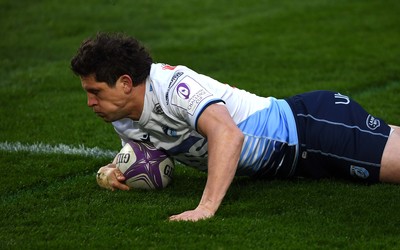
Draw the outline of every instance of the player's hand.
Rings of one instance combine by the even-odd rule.
[[[169,219],[171,221],[190,221],[195,222],[199,220],[202,220],[210,218],[214,216],[214,212],[213,212],[208,209],[204,207],[198,206],[196,209],[187,211],[177,215],[170,216]]]
[[[129,186],[128,186],[124,184],[125,178],[121,171],[117,168],[115,164],[110,164],[108,165],[100,168],[96,176],[97,183],[102,187],[113,191],[117,189],[124,190],[129,190]]]

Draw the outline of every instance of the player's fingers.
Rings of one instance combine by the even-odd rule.
[[[180,215],[178,216],[172,216],[168,219],[171,221],[188,221],[195,222],[199,220],[199,218],[194,218],[190,216],[184,216]]]
[[[190,211],[188,211],[178,214],[170,216],[169,219],[171,221],[177,221],[182,220],[183,217],[187,215],[186,214]]]
[[[125,179],[125,178],[122,172],[117,168],[116,168],[114,172],[115,176],[116,177],[118,181],[124,181]]]
[[[212,217],[212,215],[202,213],[202,212],[195,210],[190,210],[177,215],[173,215],[169,217],[169,220],[172,221],[190,221],[194,222]]]
[[[122,190],[129,190],[129,186],[126,185],[122,183],[125,179],[125,178],[122,173],[119,169],[115,169],[112,173],[111,172],[108,178],[108,181],[113,191],[117,189]]]
[[[173,215],[169,217],[169,220],[172,221],[178,221],[183,220],[182,215]]]
[[[119,182],[115,182],[110,185],[114,188],[112,189],[113,191],[117,189],[125,191],[128,191],[129,190],[129,186],[126,185]]]

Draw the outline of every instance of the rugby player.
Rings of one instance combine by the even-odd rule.
[[[300,94],[284,99],[277,99],[273,97],[261,97],[243,90],[232,87],[183,66],[174,66],[154,62],[151,56],[137,39],[121,34],[100,33],[83,42],[71,62],[72,71],[80,77],[82,86],[87,94],[87,105],[103,120],[112,124],[124,144],[129,140],[150,142],[158,148],[165,150],[175,159],[184,164],[207,172],[207,181],[198,206],[192,210],[171,216],[169,220],[182,220],[195,221],[212,217],[219,207],[235,175],[257,178],[288,178],[299,176],[317,179],[335,177],[368,183],[387,182],[400,183],[400,129],[370,114],[348,96],[329,91],[318,91]],[[111,189],[128,190],[121,172],[111,163],[99,169]]]

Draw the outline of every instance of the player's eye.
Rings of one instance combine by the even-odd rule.
[[[91,89],[89,90],[88,91],[88,92],[97,96],[100,92],[100,90],[95,89]]]

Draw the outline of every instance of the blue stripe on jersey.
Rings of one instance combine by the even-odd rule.
[[[271,104],[270,106],[251,115],[245,120],[238,124],[245,137],[237,172],[238,175],[250,175],[255,173],[265,167],[279,169],[279,165],[285,155],[281,152],[285,145],[294,145],[298,143],[296,127],[292,112],[286,101],[282,100],[277,100],[271,97]]]

